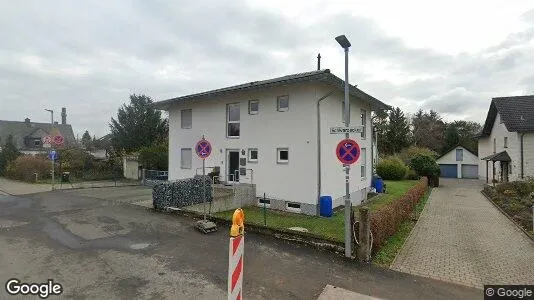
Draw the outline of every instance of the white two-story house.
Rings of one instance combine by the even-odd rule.
[[[480,159],[479,166],[479,178],[484,180],[489,183],[495,180],[500,182],[507,181],[523,180],[528,177],[534,177],[534,96],[515,96],[513,97],[505,97],[493,98],[491,103],[483,129],[478,141],[478,150]]]
[[[342,205],[345,192],[345,174],[335,152],[336,144],[345,137],[341,134],[330,134],[330,127],[343,125],[344,82],[326,69],[248,83],[156,102],[155,107],[169,112],[169,180],[188,178],[201,173],[202,161],[195,153],[195,145],[203,136],[212,144],[212,152],[205,162],[207,167],[220,167],[222,180],[226,182],[252,183],[256,185],[257,197],[266,195],[267,203],[271,208],[317,215],[320,196],[327,195],[332,196],[334,207]],[[350,188],[353,203],[358,203],[370,187],[372,172],[372,148],[371,111],[377,109],[388,109],[387,105],[351,85],[350,90],[350,110],[351,126],[363,125],[363,132],[351,134],[361,148],[360,159],[350,167]]]

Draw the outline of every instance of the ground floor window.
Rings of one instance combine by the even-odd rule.
[[[366,178],[366,148],[361,148],[361,153],[359,159],[361,163],[361,177],[362,179]]]
[[[288,163],[289,157],[289,149],[287,148],[277,148],[277,163]]]
[[[184,169],[191,169],[192,165],[192,149],[190,148],[182,148],[181,151],[181,168]]]
[[[248,153],[248,161],[251,162],[257,162],[258,160],[258,149],[254,148],[249,148]]]

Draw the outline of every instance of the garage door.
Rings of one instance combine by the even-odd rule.
[[[455,164],[440,164],[441,176],[441,177],[452,178],[457,178],[457,165]]]
[[[474,165],[462,164],[461,168],[462,174],[462,178],[474,178],[474,179],[478,178],[478,165]]]

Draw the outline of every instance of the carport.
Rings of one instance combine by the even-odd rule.
[[[511,159],[506,150],[498,153],[487,156],[481,159],[486,161],[486,183],[490,182],[489,181],[489,162],[492,161],[492,183],[495,179],[495,162],[500,162],[500,181],[508,182],[509,168]]]

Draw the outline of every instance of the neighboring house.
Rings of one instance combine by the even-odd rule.
[[[483,158],[479,162],[479,178],[483,179],[487,182],[491,182],[494,178],[497,181],[508,181],[521,180],[527,177],[534,177],[534,95],[529,96],[521,96],[493,98],[491,103],[483,129],[478,142],[479,156]]]
[[[10,134],[13,138],[13,142],[19,151],[25,154],[31,154],[46,153],[49,149],[43,147],[42,138],[52,133],[61,134],[64,138],[64,142],[66,146],[75,145],[76,143],[73,131],[71,125],[67,124],[66,117],[66,109],[62,108],[62,120],[61,124],[55,123],[53,127],[50,123],[42,123],[32,122],[28,117],[23,121],[8,121],[0,120],[0,144],[2,145],[6,143]]]
[[[89,152],[94,158],[99,159],[107,159],[110,157],[111,143],[111,134],[108,134],[98,139],[95,139],[92,144],[92,148]]]
[[[227,182],[255,183],[258,197],[266,193],[267,205],[272,208],[317,215],[319,198],[323,195],[332,196],[334,207],[342,204],[345,191],[345,173],[336,157],[335,150],[337,143],[345,137],[341,134],[330,134],[329,128],[333,126],[343,126],[344,81],[334,75],[327,69],[291,75],[224,88],[175,98],[154,103],[155,107],[169,112],[169,180],[183,179],[201,173],[202,162],[195,153],[195,145],[204,135],[213,147],[211,155],[206,161],[206,167],[220,166],[221,180]],[[377,109],[389,109],[387,105],[351,85],[350,90],[350,108],[351,126],[363,125],[363,133],[350,134],[359,144],[361,151],[360,160],[350,167],[350,188],[353,203],[360,203],[370,186],[372,174],[371,146],[373,137],[371,133],[371,111]]]
[[[440,177],[453,178],[472,178],[470,179],[478,178],[478,165],[479,161],[478,156],[462,146],[458,145],[437,159],[437,163],[439,164],[441,173]]]

